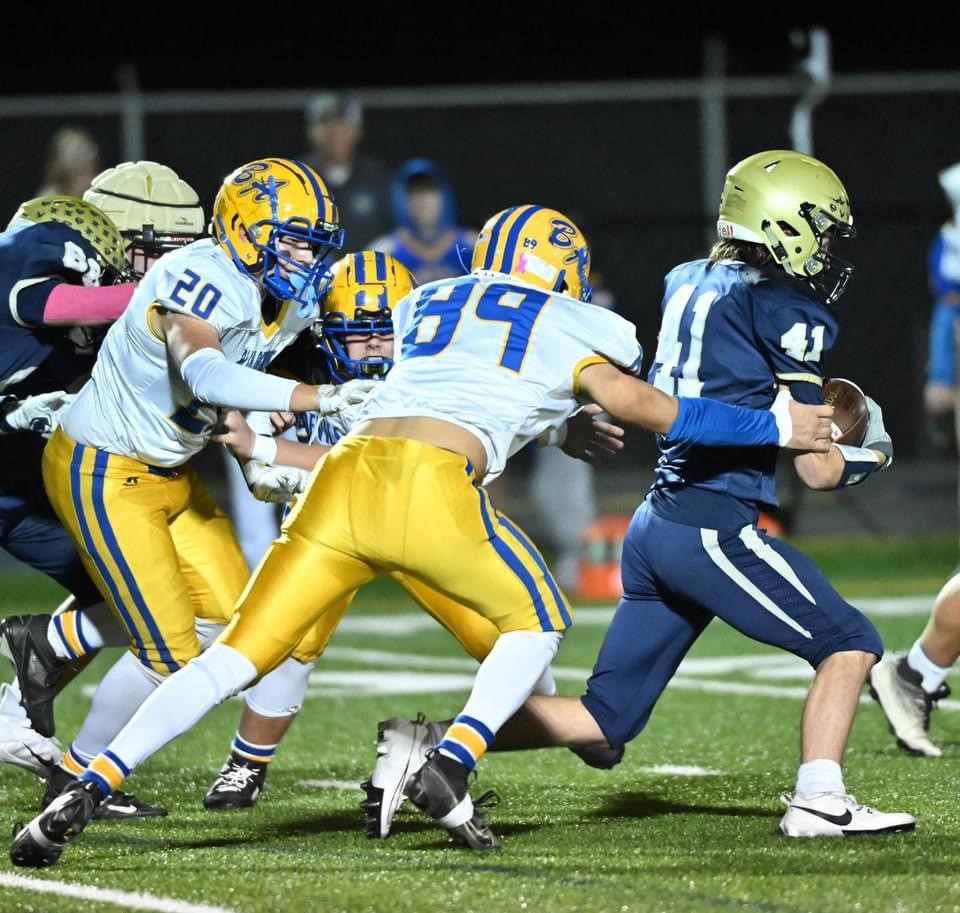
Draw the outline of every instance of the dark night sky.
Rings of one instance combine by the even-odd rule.
[[[723,34],[728,46],[728,72],[732,75],[787,74],[799,56],[787,39],[791,26],[823,24],[831,31],[836,72],[935,70],[960,68],[960,41],[944,38],[943,20],[933,15],[903,17],[903,4],[831,4],[846,13],[818,13],[819,18],[788,15],[774,5],[736,2],[668,4],[587,2],[526,5],[444,5],[437,11],[423,3],[379,17],[356,4],[344,13],[302,0],[282,7],[231,5],[198,1],[186,16],[169,4],[126,4],[115,13],[51,18],[38,38],[5,44],[0,94],[113,91],[119,63],[134,61],[144,90],[343,86],[363,87],[688,76],[700,74],[702,38],[709,33]],[[23,24],[5,18],[5,33],[36,34],[38,24],[22,11]],[[629,8],[640,23],[628,23],[621,16]]]

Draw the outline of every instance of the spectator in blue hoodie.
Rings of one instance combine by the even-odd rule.
[[[393,256],[411,271],[420,285],[436,280],[468,273],[477,232],[457,225],[454,193],[444,173],[436,163],[426,158],[414,158],[403,164],[393,179],[391,193],[395,227],[390,233],[374,241],[370,246]]]

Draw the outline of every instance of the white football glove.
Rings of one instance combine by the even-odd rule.
[[[885,428],[881,408],[877,402],[870,397],[865,395],[868,412],[868,421],[864,439],[863,448],[877,450],[885,455],[887,459],[882,468],[889,468],[893,460],[893,449],[892,438]]]
[[[249,490],[259,500],[272,503],[287,503],[297,494],[303,492],[310,475],[309,471],[293,467],[270,465],[257,460],[249,460],[241,465]]]
[[[326,384],[318,386],[317,401],[317,411],[324,416],[338,413],[348,406],[360,404],[365,401],[371,391],[380,385],[382,381],[374,379],[358,378],[337,386]]]
[[[8,433],[20,431],[32,431],[48,438],[59,425],[61,416],[77,395],[62,391],[54,391],[49,393],[38,394],[17,402],[10,400],[11,407],[0,419],[0,433]]]

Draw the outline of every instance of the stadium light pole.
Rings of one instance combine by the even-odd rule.
[[[725,80],[726,62],[726,44],[720,35],[707,35],[703,43],[703,76],[700,103],[701,148],[703,152],[703,208],[706,233],[706,242],[709,248],[715,239],[717,207],[726,172],[730,166],[729,162]]]
[[[798,29],[791,32],[790,39],[795,48],[806,48],[807,54],[799,63],[800,72],[806,76],[806,89],[795,103],[791,114],[790,131],[792,148],[796,151],[813,155],[813,111],[829,94],[832,72],[831,42],[829,33],[825,28],[816,27],[805,31]]]

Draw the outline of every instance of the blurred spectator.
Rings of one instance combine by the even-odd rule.
[[[958,339],[958,316],[960,312],[960,162],[940,172],[939,181],[953,212],[953,217],[942,226],[930,248],[928,258],[928,279],[934,302],[930,325],[929,352],[926,385],[924,389],[924,406],[929,419],[934,440],[946,437],[948,433],[941,429],[955,412],[957,385],[956,363]],[[955,432],[960,436],[960,419]]]
[[[324,93],[313,96],[305,111],[306,133],[312,147],[301,159],[318,171],[328,184],[340,209],[341,223],[346,230],[347,250],[355,251],[367,248],[371,240],[389,230],[390,223],[388,193],[389,181],[387,170],[380,161],[357,151],[363,136],[362,105],[356,96],[343,93]]]
[[[44,184],[37,192],[37,197],[57,194],[79,197],[87,190],[93,179],[102,169],[98,144],[89,133],[80,128],[67,126],[56,131],[49,144],[44,165]]]
[[[393,255],[410,270],[420,284],[464,274],[470,270],[470,262],[476,241],[477,232],[457,226],[455,196],[446,176],[437,164],[427,158],[415,158],[404,163],[394,177],[391,189],[394,229],[389,234],[375,240],[370,247]]]

